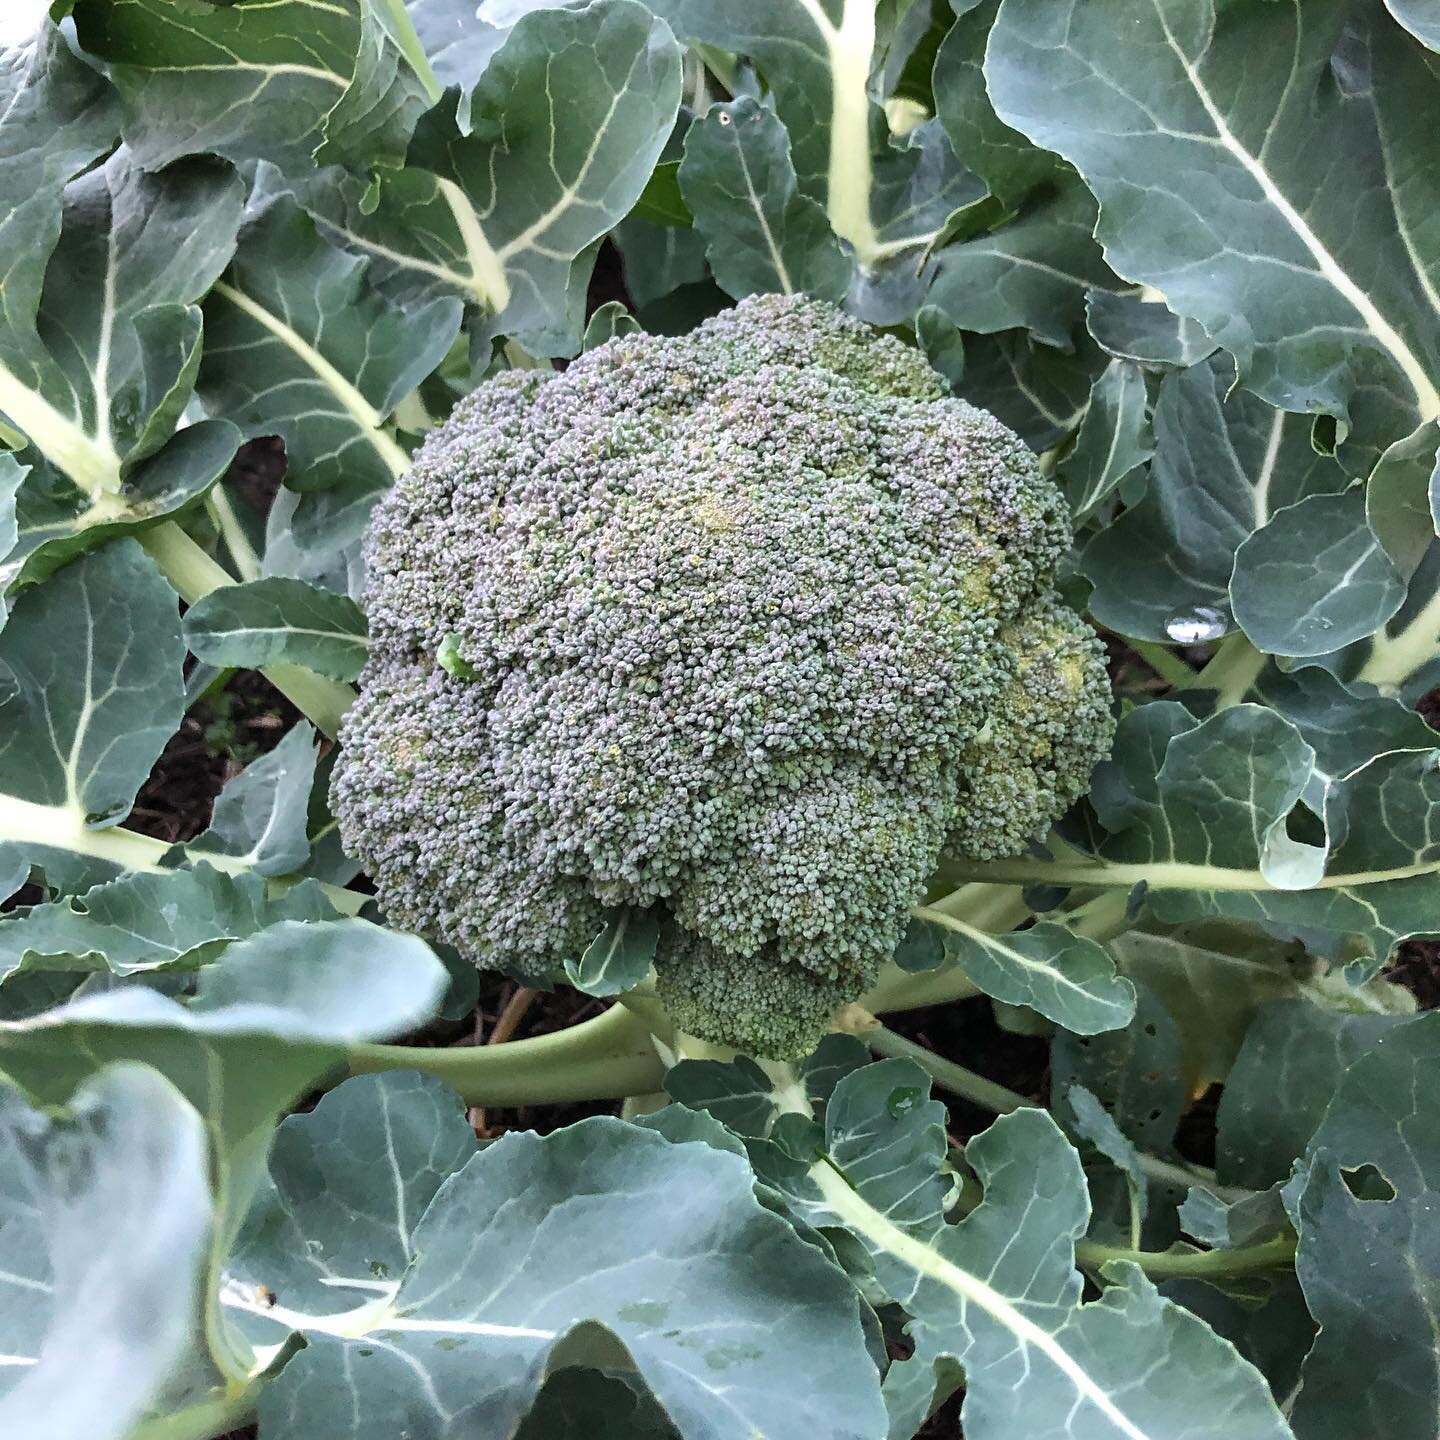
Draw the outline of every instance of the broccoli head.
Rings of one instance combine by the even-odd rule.
[[[1061,497],[1020,441],[992,417],[952,397],[919,353],[812,299],[771,296],[747,300],[680,337],[626,335],[585,354],[562,372],[509,372],[480,387],[422,445],[412,469],[377,506],[367,541],[370,653],[334,776],[334,801],[348,848],[368,869],[393,920],[451,942],[482,965],[540,977],[583,949],[613,906],[664,907],[657,977],[677,1024],[703,1038],[782,1060],[812,1049],[835,1009],[873,984],[941,853],[984,858],[1016,852],[1079,795],[1112,733],[1100,647],[1053,593],[1054,566],[1070,540]]]

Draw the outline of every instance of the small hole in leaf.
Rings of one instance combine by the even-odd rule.
[[[1149,1119],[1152,1123],[1161,1117],[1161,1109],[1156,1108],[1149,1111]]]
[[[1373,1164],[1367,1163],[1358,1167],[1342,1169],[1341,1174],[1346,1187],[1356,1199],[1369,1202],[1389,1202],[1396,1197],[1395,1188]]]
[[[1154,1038],[1157,1034],[1157,1028],[1154,1023],[1148,1023],[1143,1026],[1143,1032],[1146,1036]]]

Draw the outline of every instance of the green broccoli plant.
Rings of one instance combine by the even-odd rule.
[[[660,995],[680,1031],[779,1060],[811,1052],[836,1011],[874,985],[942,857],[983,861],[1022,853],[1084,790],[1113,733],[1102,648],[1091,630],[1055,596],[1054,568],[1070,542],[1064,500],[1024,445],[996,419],[955,398],[920,353],[819,301],[769,295],[747,300],[680,337],[622,336],[586,353],[562,372],[509,372],[480,387],[425,441],[412,468],[376,507],[367,545],[370,654],[344,728],[332,792],[345,844],[376,882],[380,905],[395,922],[451,943],[478,963],[523,976],[553,976],[596,935],[610,907],[654,907],[663,919],[655,960]]]
[[[0,1440],[1369,1440],[1436,1440],[1440,1295],[1440,745],[1440,29],[1433,0],[5,0],[0,41]],[[224,782],[195,733],[201,703],[256,738]]]

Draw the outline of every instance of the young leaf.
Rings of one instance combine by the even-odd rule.
[[[352,681],[358,676],[365,659],[367,644],[365,615],[351,598],[299,580],[273,576],[240,585],[220,587],[187,610],[183,630],[187,646],[197,658],[218,666],[254,668],[277,662],[301,665],[334,679]]]
[[[985,932],[951,916],[925,910],[926,920],[944,931],[947,955],[960,963],[979,990],[1008,1004],[1028,1006],[1066,1029],[1081,1034],[1094,1034],[1126,1025],[1134,1013],[1134,991],[1129,981],[1117,975],[1113,960],[1102,946],[1055,922],[1042,922],[1025,930],[996,935]]]
[[[644,329],[622,303],[611,301],[597,308],[587,323],[581,346],[582,352],[591,350],[613,339],[640,332]]]
[[[737,1425],[781,1439],[813,1435],[816,1426],[877,1440],[886,1431],[876,1369],[866,1353],[848,1280],[755,1198],[753,1176],[742,1157],[699,1143],[680,1143],[606,1117],[592,1118],[545,1137],[513,1132],[469,1160],[439,1186],[420,1219],[398,1207],[394,1182],[430,1185],[386,1156],[383,1122],[373,1104],[384,1092],[367,1093],[372,1119],[348,1131],[348,1145],[282,1146],[272,1171],[277,1192],[313,1193],[308,1154],[321,1163],[321,1190],[354,1191],[362,1229],[348,1206],[310,1202],[293,1214],[315,1277],[273,1308],[232,1286],[228,1310],[299,1331],[307,1342],[260,1398],[260,1423],[279,1440],[310,1434],[322,1414],[334,1426],[336,1387],[352,1396],[336,1434],[350,1440],[387,1436],[401,1423],[437,1430],[457,1414],[475,1437],[509,1436],[532,1405],[550,1363],[608,1363],[626,1357],[684,1435],[728,1440]],[[242,1254],[256,1276],[296,1264],[287,1253],[263,1254],[252,1246]],[[296,1124],[323,1134],[329,1116]],[[535,1226],[543,1226],[554,1243],[534,1245]],[[379,1248],[364,1241],[372,1216]],[[375,1257],[392,1278],[376,1281]],[[797,1367],[814,1383],[796,1388]]]
[[[714,106],[687,130],[679,175],[682,192],[706,241],[708,256],[718,284],[736,299],[754,293],[801,291],[837,301],[849,287],[851,263],[842,253],[819,203],[797,191],[788,135],[775,112],[748,96]]]
[[[215,802],[210,827],[186,847],[190,853],[227,855],[259,875],[286,875],[300,870],[309,858],[308,807],[316,769],[315,731],[303,722],[294,726],[274,749],[253,762],[230,781]]]
[[[1089,518],[1130,473],[1151,458],[1155,448],[1146,411],[1147,402],[1144,378],[1136,364],[1116,359],[1104,370],[1092,389],[1089,407],[1078,432],[1075,447],[1058,470],[1076,523]]]
[[[0,1425],[8,1436],[45,1436],[49,1440],[124,1440],[160,1393],[190,1343],[201,1313],[201,1279],[211,1221],[206,1138],[199,1117],[173,1086],[152,1070],[128,1064],[101,1069],[76,1090],[64,1115],[46,1115],[29,1108],[16,1092],[0,1084]]]
[[[660,919],[653,911],[627,907],[615,914],[585,950],[578,963],[567,960],[565,968],[571,983],[586,993],[598,996],[612,996],[631,989],[646,976],[654,959],[660,930]]]

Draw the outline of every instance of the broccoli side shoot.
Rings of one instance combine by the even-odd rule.
[[[393,920],[453,943],[484,966],[541,977],[584,948],[610,906],[662,904],[667,918],[656,973],[677,1024],[703,1038],[783,1060],[812,1049],[834,1010],[870,986],[942,852],[980,858],[1015,853],[1081,794],[1112,733],[1100,645],[1053,594],[1054,568],[1070,539],[1062,499],[1021,442],[992,417],[950,397],[920,354],[817,301],[772,296],[748,300],[679,338],[633,335],[611,341],[557,373],[509,373],[479,388],[423,445],[411,470],[377,508],[367,542],[371,655],[345,729],[333,794],[348,849],[366,865]]]

